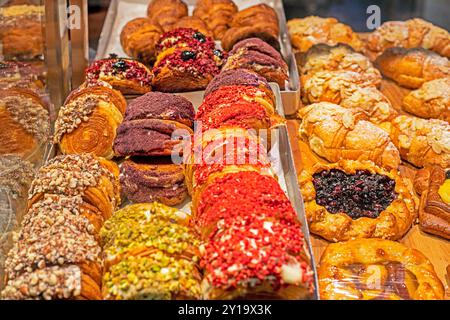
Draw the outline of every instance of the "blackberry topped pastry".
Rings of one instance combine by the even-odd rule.
[[[416,216],[416,199],[408,182],[400,177],[395,170],[388,171],[381,168],[368,161],[363,162],[343,160],[333,164],[317,164],[310,169],[304,170],[299,177],[300,187],[305,204],[305,209],[311,232],[333,242],[343,241],[360,238],[379,238],[395,240],[400,239],[410,228]]]

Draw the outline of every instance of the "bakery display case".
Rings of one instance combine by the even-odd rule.
[[[361,10],[361,4],[318,0],[315,5],[278,0],[127,0],[93,1],[76,0],[42,1],[11,0],[0,3],[0,115],[3,125],[0,135],[0,299],[10,300],[39,299],[52,300],[275,300],[436,300],[449,299],[450,239],[450,61],[450,34],[438,18],[431,20],[429,3],[410,11],[410,15],[380,21],[372,30],[346,18]],[[381,0],[378,9],[388,10]]]

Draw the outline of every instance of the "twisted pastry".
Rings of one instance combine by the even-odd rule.
[[[156,24],[161,26],[164,31],[165,32],[169,31],[176,22],[180,19],[188,15],[188,8],[186,4],[181,0],[151,0],[148,6],[147,10],[147,14],[150,19]]]
[[[235,3],[231,0],[201,0],[197,1],[192,15],[201,19],[206,23],[208,27],[213,33],[214,39],[221,40],[225,32],[229,29],[234,16],[238,13],[238,8]]]

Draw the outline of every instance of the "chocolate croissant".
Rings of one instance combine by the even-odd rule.
[[[192,15],[201,19],[206,23],[208,27],[213,33],[214,39],[221,40],[224,34],[230,27],[232,21],[234,17],[238,12],[238,8],[235,3],[231,0],[201,0],[197,1]]]
[[[400,85],[403,86],[414,89],[419,88],[424,82],[450,76],[450,61],[446,58],[440,56],[432,51],[420,48],[406,49],[397,47],[388,49],[376,59],[375,63],[385,77],[392,79]]]
[[[59,144],[60,149],[63,154],[72,154],[91,153],[97,156],[109,159],[114,156],[113,143],[116,136],[116,131],[122,121],[126,106],[126,101],[120,92],[104,86],[92,86],[78,89],[71,93],[64,104],[60,109],[58,117],[55,123],[55,131],[54,142]]]
[[[161,27],[157,24],[153,23],[151,19],[147,18],[135,18],[127,23],[122,30],[120,36],[121,45],[125,52],[127,54],[131,57],[140,61],[150,66],[156,59],[156,45],[163,31]]]
[[[148,6],[147,10],[147,14],[150,19],[156,24],[161,26],[164,31],[165,32],[169,31],[176,22],[181,18],[188,16],[188,8],[186,4],[181,0],[151,0]]]
[[[300,110],[299,115],[302,120],[299,130],[300,135],[306,137],[311,148],[314,152],[332,162],[336,162],[341,159],[356,160],[369,160],[382,167],[389,169],[397,169],[400,162],[400,157],[399,152],[386,132],[366,120],[366,116],[363,113],[356,110],[346,109],[337,105],[325,102],[321,102],[312,104]]]

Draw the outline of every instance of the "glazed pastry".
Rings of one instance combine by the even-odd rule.
[[[264,77],[269,82],[277,82],[281,89],[285,88],[286,81],[289,80],[288,72],[288,67],[279,52],[262,40],[257,38],[248,38],[235,44],[223,68],[225,70],[240,68],[249,69]]]
[[[307,104],[319,102],[329,102],[338,104],[342,107],[365,113],[369,121],[378,124],[391,120],[397,116],[397,112],[392,106],[390,102],[374,85],[371,79],[362,74],[350,71],[319,71],[312,74],[301,75],[303,101]]]
[[[186,4],[181,0],[151,0],[148,6],[147,10],[147,14],[150,19],[155,23],[161,26],[165,32],[169,31],[174,24],[180,19],[188,15],[188,8]]]
[[[397,242],[379,239],[359,239],[353,241],[331,244],[326,249],[322,255],[318,271],[320,294],[320,298],[326,300],[371,300],[375,299],[390,300],[406,299],[419,300],[433,300],[444,299],[445,291],[430,261],[420,252]]]
[[[200,0],[196,2],[195,7],[193,12],[193,16],[199,18],[204,21],[210,30],[212,30],[214,38],[217,40],[221,40],[225,32],[229,29],[234,16],[238,13],[238,8],[235,3],[231,0]]]
[[[212,80],[207,87],[205,91],[204,97],[206,97],[215,91],[224,86],[247,86],[256,87],[264,91],[267,96],[272,97],[271,100],[275,101],[274,93],[271,88],[266,79],[255,72],[247,69],[240,68],[236,69],[232,69],[223,71]]]
[[[450,77],[438,79],[426,82],[417,90],[411,92],[403,98],[402,108],[406,111],[422,118],[433,118],[443,120],[450,123]]]
[[[122,30],[120,36],[121,45],[124,50],[129,56],[142,62],[150,66],[156,59],[156,45],[163,32],[162,28],[158,24],[154,24],[150,18],[135,18],[127,23]]]
[[[46,194],[52,194],[68,196],[81,196],[84,201],[95,208],[102,214],[105,219],[110,217],[112,213],[120,204],[120,189],[118,178],[119,174],[119,170],[116,164],[110,161],[100,158],[95,157],[90,154],[74,155],[58,156],[47,162],[46,165],[40,168],[29,190],[29,207],[44,198]]]
[[[420,87],[424,82],[450,76],[450,62],[448,59],[428,50],[420,48],[407,49],[401,48],[389,48],[375,60],[377,66],[381,71],[385,77],[392,79],[400,85],[409,88],[415,89]]]
[[[431,50],[445,57],[450,58],[450,36],[447,31],[428,22],[418,18],[402,21],[389,21],[384,23],[374,32],[369,36],[367,44],[367,49],[373,52],[377,55],[382,53],[387,49],[391,47],[413,48],[420,47]]]
[[[168,159],[157,159],[153,158],[149,160],[138,160],[140,159],[127,160],[121,164],[120,168],[121,172],[120,180],[122,188],[122,191],[126,198],[135,203],[141,203],[157,201],[167,205],[177,205],[183,202],[188,194],[184,180],[183,166],[174,164]]]
[[[223,34],[221,40],[222,48],[227,51],[231,50],[235,44],[245,39],[252,38],[259,38],[273,47],[278,50],[280,50],[280,44],[278,40],[279,31],[278,18],[276,11],[266,4],[259,4],[247,8],[238,12],[234,17],[230,25],[232,27]]]
[[[378,238],[398,240],[409,230],[416,216],[415,211],[416,199],[408,183],[399,176],[395,170],[388,171],[381,168],[368,161],[363,162],[344,160],[331,164],[317,164],[310,169],[305,170],[300,174],[299,183],[305,205],[305,210],[311,232],[316,234],[330,241],[336,242],[359,238]]]
[[[182,136],[189,136],[193,133],[192,129],[194,118],[194,110],[192,104],[185,98],[172,94],[156,92],[152,92],[135,99],[128,107],[125,116],[124,122],[118,127],[116,139],[114,143],[114,149],[117,156],[170,156],[173,152],[177,152],[182,142],[179,138]]]
[[[402,115],[393,120],[389,130],[392,141],[397,147],[403,160],[407,161],[416,166],[421,167],[429,165],[438,165],[444,168],[450,168],[450,125],[446,122],[440,120],[430,119],[428,120]]]
[[[14,89],[0,90],[0,121],[2,124],[2,129],[0,133],[0,154],[16,154],[33,161],[42,159],[43,147],[48,140],[50,135],[50,125],[49,114],[43,101],[35,92],[27,89],[13,88]]]
[[[188,226],[188,217],[184,213],[156,202],[154,203],[132,205],[120,210],[106,223],[102,232],[107,267],[108,269],[103,278],[103,295],[105,299],[199,299],[201,295],[200,283],[201,275],[198,268],[199,254],[198,247],[200,243],[195,234]]]
[[[305,255],[303,237],[299,224],[288,225],[269,216],[259,214],[243,216],[227,222],[226,228],[218,231],[211,237],[201,261],[201,265],[205,270],[202,284],[204,299],[231,299],[280,299],[289,300],[306,299],[311,296],[313,279],[311,270],[309,266],[309,258]]]
[[[379,166],[390,169],[397,169],[400,162],[400,157],[399,152],[391,140],[386,132],[366,120],[366,116],[363,113],[356,110],[346,109],[334,104],[323,102],[319,102],[311,105],[300,110],[299,115],[302,120],[299,130],[300,135],[306,137],[309,145],[314,152],[331,162],[336,162],[342,159],[355,160],[368,160],[372,161]]]
[[[360,74],[370,81],[374,86],[379,87],[381,83],[381,74],[372,64],[368,58],[362,54],[354,51],[350,46],[342,43],[332,46],[323,43],[321,44],[317,44],[311,47],[300,60],[299,67],[302,76],[310,76],[319,71],[352,71]]]
[[[212,32],[207,25],[202,19],[195,16],[187,16],[178,20],[171,28],[171,30],[174,29],[184,28],[193,29],[198,31],[207,37],[213,37],[213,33]]]
[[[55,123],[54,143],[59,145],[60,149],[63,154],[72,154],[91,153],[98,156],[110,159],[114,156],[113,143],[116,136],[116,131],[123,119],[123,114],[126,108],[126,100],[119,91],[103,86],[89,86],[91,87],[80,88],[72,92],[66,100],[63,106],[60,108],[58,117]]]
[[[115,89],[120,91],[124,94],[144,94],[151,91],[152,73],[146,66],[139,62],[134,60],[122,58],[113,57],[108,59],[98,60],[92,63],[86,70],[86,81],[89,83],[105,82],[110,84]]]
[[[43,5],[15,5],[11,6],[0,8],[0,42],[2,45],[2,54],[5,59],[9,59],[30,60],[36,58],[42,58],[44,51],[44,42],[43,31],[45,10]]]
[[[350,26],[340,23],[336,18],[325,18],[314,16],[310,16],[305,18],[297,18],[288,21],[287,25],[293,47],[297,52],[306,52],[311,47],[316,44],[323,43],[330,45],[335,45],[339,43],[347,44],[355,50],[360,52],[364,50],[364,45],[356,33],[352,30]]]
[[[432,166],[419,170],[416,174],[414,182],[415,189],[421,196],[420,200],[419,219],[420,226],[423,231],[443,237],[443,238],[450,239],[450,174],[440,167],[438,166]]]

